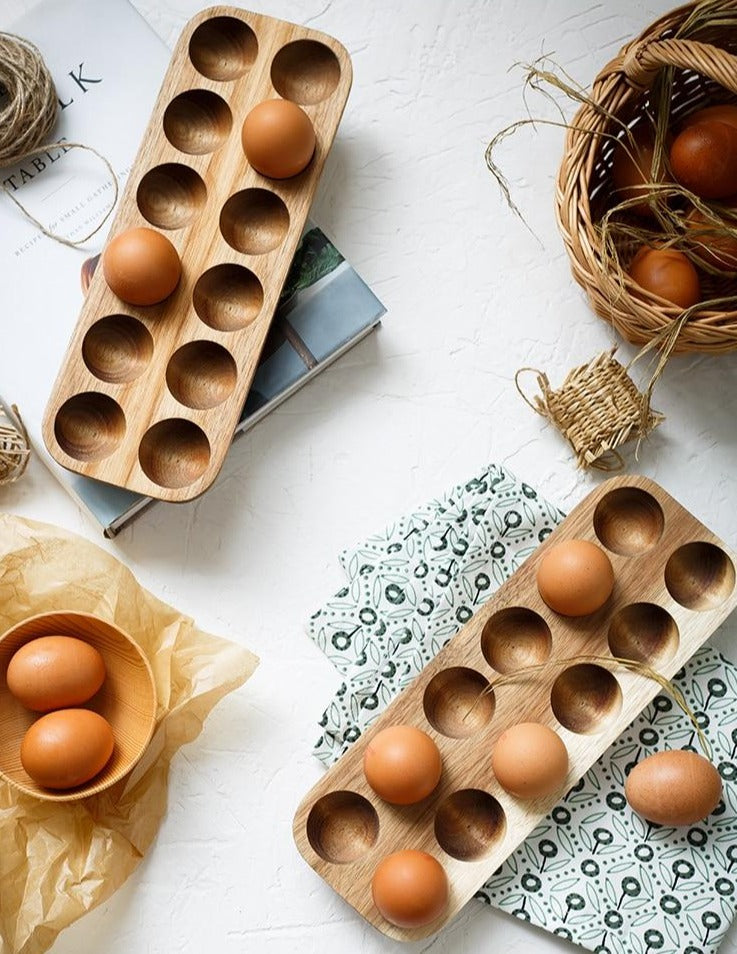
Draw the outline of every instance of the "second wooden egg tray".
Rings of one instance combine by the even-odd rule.
[[[364,917],[385,934],[400,940],[415,940],[434,933],[450,920],[661,689],[656,682],[618,665],[613,657],[639,660],[671,678],[737,605],[736,555],[655,483],[639,476],[608,480],[584,500],[467,624],[307,795],[294,817],[296,845],[309,864]],[[444,769],[437,789],[421,803],[404,807],[383,802],[366,783],[362,765],[365,748],[378,731],[395,724],[411,724],[429,733],[440,749]],[[384,920],[372,901],[371,882],[376,865],[387,855],[406,848],[424,850],[439,860],[447,872],[451,897],[445,915],[426,928],[402,929]],[[537,568],[548,549],[564,539],[587,539],[605,549],[615,570],[615,588],[605,607],[588,617],[560,617],[543,603],[536,586]],[[569,751],[569,772],[564,786],[551,797],[527,801],[510,796],[492,775],[491,756],[496,739],[511,725],[528,721],[542,722],[557,731]],[[575,662],[575,656],[606,656],[610,663]],[[496,677],[513,675],[515,680],[486,693]],[[525,668],[543,664],[546,668],[525,674]]]
[[[161,230],[175,246],[182,261],[182,277],[175,291],[161,304],[141,308],[125,304],[108,288],[101,268],[97,268],[45,414],[43,437],[52,456],[68,469],[160,499],[182,502],[201,494],[215,479],[232,439],[290,265],[350,88],[352,74],[349,56],[338,42],[319,32],[236,8],[220,6],[203,11],[189,22],[176,47],[111,230],[111,238],[134,226]],[[280,97],[295,102],[307,113],[315,129],[316,149],[306,170],[290,179],[267,179],[248,165],[241,142],[241,127],[250,110],[261,101]]]

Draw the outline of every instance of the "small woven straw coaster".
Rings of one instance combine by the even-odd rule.
[[[24,472],[27,466],[30,453],[30,448],[28,436],[17,409],[13,404],[9,413],[0,403],[0,486],[10,483],[18,479]]]
[[[614,358],[616,347],[569,372],[559,389],[553,390],[545,373],[533,368],[523,368],[518,371],[515,380],[522,397],[535,411],[551,421],[573,447],[579,467],[593,467],[607,472],[622,469],[625,461],[617,450],[619,446],[632,439],[642,439],[664,420],[664,415],[650,409],[647,396],[639,391],[629,375],[627,368]],[[535,372],[541,393],[530,400],[520,387],[519,376],[526,372]]]

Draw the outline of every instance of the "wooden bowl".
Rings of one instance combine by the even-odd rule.
[[[25,793],[45,800],[61,802],[76,800],[100,793],[124,777],[142,756],[152,736],[156,715],[156,692],[152,670],[142,650],[130,636],[111,623],[87,613],[62,611],[39,614],[27,619],[8,630],[0,639],[0,776]],[[115,741],[113,754],[103,770],[84,785],[61,791],[50,790],[40,786],[25,772],[20,759],[21,742],[29,726],[41,716],[25,708],[8,690],[6,675],[10,659],[19,648],[35,638],[49,635],[74,636],[90,644],[101,653],[106,667],[106,678],[101,688],[84,707],[96,711],[111,724]]]

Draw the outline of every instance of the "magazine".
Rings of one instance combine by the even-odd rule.
[[[105,165],[91,153],[64,148],[63,141],[89,144],[111,161],[122,190],[170,58],[170,51],[127,0],[106,0],[104,17],[100,17],[98,0],[45,0],[11,27],[39,47],[53,75],[60,103],[60,115],[54,134],[62,144],[0,174],[6,185],[40,222],[69,239],[84,236],[100,221],[113,198],[113,184]],[[149,498],[64,470],[46,453],[40,433],[44,410],[81,306],[80,284],[88,281],[107,232],[107,224],[80,250],[53,242],[20,213],[8,196],[0,194],[0,311],[3,316],[4,346],[0,355],[0,384],[5,400],[19,405],[35,452],[70,493],[111,537],[150,502]],[[312,222],[303,234],[236,433],[244,432],[378,325],[385,309],[336,248]]]

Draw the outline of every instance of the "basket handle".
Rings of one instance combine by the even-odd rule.
[[[737,57],[718,47],[692,40],[665,39],[661,40],[644,39],[634,44],[627,52],[624,57],[622,68],[631,85],[644,90],[651,86],[660,67],[671,66],[696,71],[719,84],[737,95]]]

